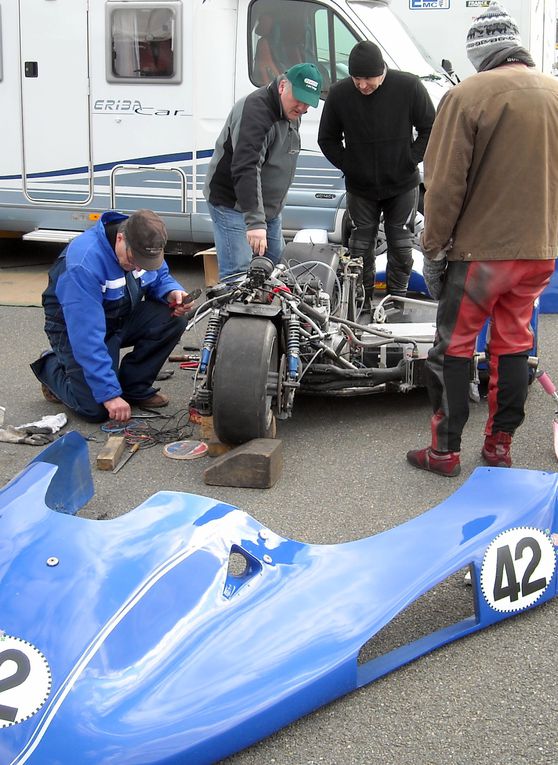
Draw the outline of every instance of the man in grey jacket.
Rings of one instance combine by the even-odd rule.
[[[425,225],[422,242],[425,259],[425,279],[433,269],[430,260],[442,264],[442,278],[432,275],[432,292],[440,291],[435,342],[426,363],[428,390],[433,410],[431,425],[432,439],[429,447],[410,451],[406,457],[413,466],[445,476],[456,476],[460,470],[461,434],[469,416],[468,397],[471,361],[477,335],[490,317],[488,411],[482,457],[489,466],[510,467],[512,436],[523,420],[528,387],[528,354],[534,342],[530,325],[534,302],[551,279],[558,254],[558,80],[535,70],[530,54],[522,47],[517,25],[500,4],[494,1],[473,24],[467,36],[467,53],[478,73],[460,83],[443,97],[434,123],[424,160],[425,180]]]
[[[293,179],[300,147],[299,129],[300,119],[310,106],[316,107],[319,102],[322,84],[320,72],[313,64],[303,63],[292,67],[267,86],[262,87],[236,103],[230,113],[218,138],[208,171],[204,191],[214,228],[220,279],[246,270],[252,257],[265,254],[275,262],[279,261],[283,247],[281,215],[287,193]]]

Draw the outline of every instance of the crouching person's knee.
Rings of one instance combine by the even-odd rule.
[[[74,408],[75,414],[87,421],[93,423],[98,423],[105,422],[108,418],[108,412],[103,404],[98,404],[93,401],[88,402],[78,402]]]

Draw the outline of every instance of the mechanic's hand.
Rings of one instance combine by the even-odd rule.
[[[247,231],[247,241],[255,256],[264,256],[267,249],[267,233],[266,229],[255,229]]]
[[[171,314],[176,317],[186,315],[191,309],[193,304],[193,300],[185,302],[189,296],[188,293],[181,290],[173,290],[166,295],[167,300],[171,309],[172,309]]]
[[[114,398],[103,402],[103,404],[107,410],[110,419],[119,422],[127,422],[131,417],[131,406],[123,398],[119,397]]]

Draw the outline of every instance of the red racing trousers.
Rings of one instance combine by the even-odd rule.
[[[533,345],[533,334],[530,324],[534,302],[550,281],[555,265],[554,260],[494,261],[449,261],[444,287],[438,306],[435,342],[426,361],[427,387],[433,410],[431,422],[432,448],[439,451],[460,451],[462,431],[469,417],[469,386],[476,339],[486,320],[490,318],[488,337],[489,380],[488,389],[488,417],[484,435],[502,432],[513,434],[523,421],[528,388],[528,354]]]

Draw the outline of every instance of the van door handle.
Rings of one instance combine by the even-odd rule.
[[[24,69],[25,77],[30,78],[38,78],[38,62],[34,61],[26,61],[24,64]]]

